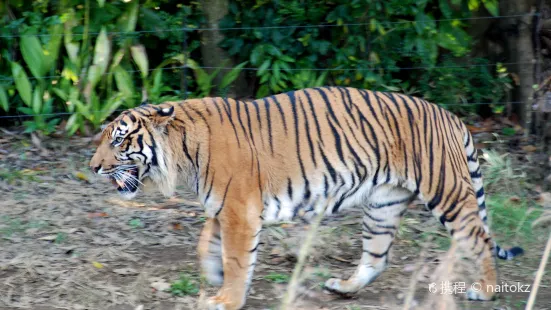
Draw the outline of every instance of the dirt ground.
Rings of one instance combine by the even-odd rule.
[[[216,293],[216,288],[203,286],[199,292],[181,296],[163,290],[183,276],[199,284],[196,244],[204,218],[201,208],[193,201],[182,196],[166,199],[156,192],[142,194],[134,201],[122,201],[107,180],[96,178],[88,172],[87,164],[94,150],[89,138],[60,138],[38,144],[24,137],[0,132],[0,310],[33,309],[37,310],[74,309],[134,310],[141,309],[196,309],[198,299]],[[412,205],[404,220],[392,250],[389,268],[373,283],[354,296],[338,296],[325,291],[320,286],[330,276],[347,277],[352,273],[361,254],[361,217],[357,211],[351,210],[324,221],[318,232],[315,247],[311,254],[294,309],[402,309],[413,279],[417,279],[412,305],[422,310],[440,307],[435,303],[442,302],[441,309],[523,309],[529,293],[502,293],[497,301],[489,302],[467,302],[464,293],[449,294],[429,293],[429,285],[437,274],[457,282],[464,281],[469,288],[473,275],[462,276],[466,263],[460,260],[449,264],[454,270],[450,273],[437,268],[450,261],[445,258],[449,244],[442,243],[447,237],[441,225],[419,206]],[[284,223],[266,228],[262,235],[260,253],[246,309],[276,309],[286,287],[286,282],[294,267],[298,251],[308,227],[299,223]],[[500,280],[509,283],[532,284],[548,233],[533,233],[533,243],[525,247],[526,254],[513,261],[499,261]],[[548,269],[544,277],[537,301],[537,309],[551,309],[551,273]],[[499,240],[506,247],[512,246],[514,240]]]

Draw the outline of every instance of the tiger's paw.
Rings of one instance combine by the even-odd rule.
[[[325,282],[324,287],[326,289],[331,292],[343,295],[346,295],[350,293],[352,293],[356,290],[352,290],[346,285],[347,281],[341,279],[335,278],[330,278]]]
[[[214,296],[209,298],[207,302],[207,309],[210,310],[235,310],[240,309],[242,305],[236,304],[231,298],[221,295],[223,296]]]
[[[487,293],[478,289],[471,287],[471,288],[467,290],[467,297],[469,300],[478,301],[491,301],[496,299],[496,294],[494,293]]]
[[[337,278],[331,278],[327,280],[324,285],[325,288],[331,291],[337,292],[341,292],[341,286],[340,284],[342,280]]]

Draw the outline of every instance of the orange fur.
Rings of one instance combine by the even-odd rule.
[[[485,223],[485,209],[481,177],[472,138],[464,124],[454,115],[421,99],[403,95],[337,87],[322,87],[291,92],[260,99],[247,103],[225,98],[205,98],[143,106],[125,111],[105,128],[96,153],[89,164],[93,169],[112,178],[120,177],[125,185],[118,189],[130,198],[136,193],[132,177],[157,184],[161,192],[170,196],[179,180],[196,193],[209,218],[199,240],[198,250],[204,272],[212,283],[223,284],[218,294],[209,301],[213,309],[239,309],[244,305],[254,266],[262,223],[300,215],[308,219],[318,212],[334,213],[347,207],[358,206],[364,209],[364,254],[355,274],[349,280],[331,279],[325,285],[330,289],[342,292],[354,292],[371,282],[384,270],[397,226],[407,204],[415,198],[425,201],[429,209],[446,227],[463,248],[477,260],[482,283],[495,284],[497,280],[493,251],[497,250],[500,257],[509,258],[517,254],[494,246]],[[495,295],[487,289],[470,297],[477,299],[491,299]],[[119,146],[117,140],[120,135],[125,140]]]

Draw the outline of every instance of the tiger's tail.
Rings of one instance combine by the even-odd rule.
[[[487,213],[485,201],[485,195],[483,185],[483,181],[477,151],[474,145],[472,137],[469,131],[465,128],[464,143],[470,175],[472,185],[475,192],[479,209],[479,215],[483,222],[484,228],[487,234],[490,235],[489,228],[487,222]],[[494,240],[494,247],[497,257],[504,260],[510,260],[517,256],[525,252],[521,247],[516,246],[509,249],[501,248]]]

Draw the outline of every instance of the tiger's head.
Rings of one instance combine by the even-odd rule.
[[[97,143],[97,148],[89,164],[92,171],[102,176],[109,178],[120,194],[127,199],[132,199],[143,185],[151,182],[156,183],[163,192],[171,191],[173,181],[170,175],[171,152],[167,135],[167,125],[175,116],[174,106],[167,104],[155,105],[143,104],[139,107],[124,111],[114,120],[105,126]]]

